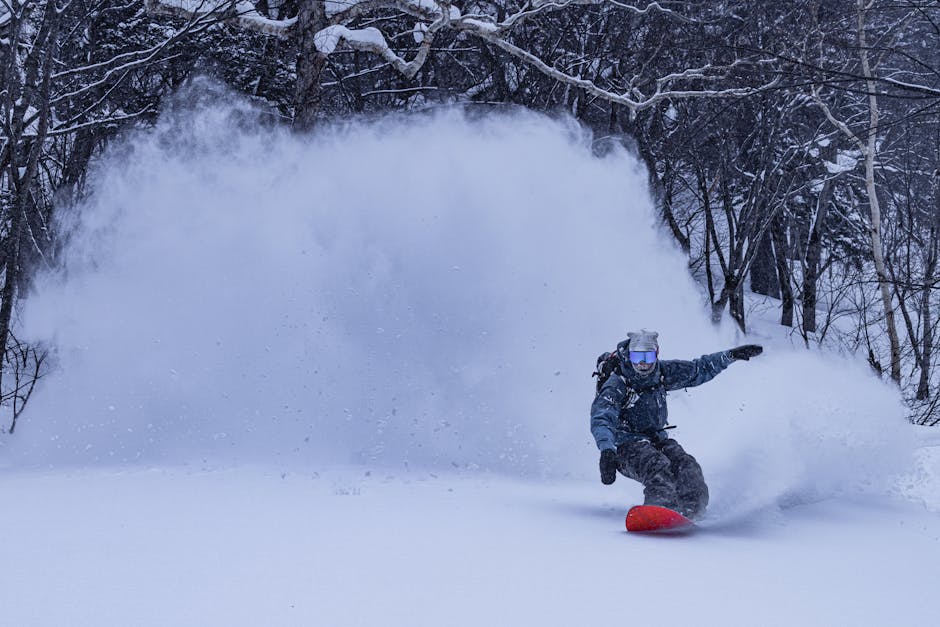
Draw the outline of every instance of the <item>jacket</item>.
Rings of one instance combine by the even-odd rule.
[[[622,374],[614,373],[608,378],[595,398],[591,408],[591,431],[599,450],[613,449],[624,443],[641,439],[656,441],[664,439],[668,416],[666,397],[666,392],[696,386],[709,381],[731,364],[732,360],[727,350],[699,357],[691,361],[673,360],[658,361],[653,371],[645,376],[639,375],[627,361],[622,360]]]

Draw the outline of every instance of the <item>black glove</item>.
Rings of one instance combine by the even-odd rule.
[[[729,350],[730,357],[734,360],[744,360],[746,361],[753,357],[760,355],[763,351],[763,347],[759,345],[754,345],[744,345],[733,348]]]
[[[617,455],[615,449],[606,449],[601,451],[600,462],[600,468],[601,480],[604,485],[609,485],[615,482],[618,465]]]

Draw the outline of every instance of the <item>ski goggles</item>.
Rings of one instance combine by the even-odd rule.
[[[636,364],[644,363],[651,364],[657,362],[657,351],[634,351],[632,350],[628,352],[631,363]]]

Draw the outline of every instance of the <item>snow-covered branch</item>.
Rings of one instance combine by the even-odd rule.
[[[663,86],[680,78],[718,80],[720,76],[706,76],[703,70],[690,71],[687,75],[671,75],[658,80],[656,90],[650,94],[644,94],[635,88],[631,90],[632,96],[599,87],[595,82],[565,72],[549,65],[535,55],[513,44],[496,32],[491,32],[485,27],[476,30],[475,34],[535,68],[558,82],[585,90],[589,94],[606,101],[624,106],[634,112],[649,108],[667,100],[693,97],[712,98],[743,97],[774,88],[779,84],[779,79],[774,79],[758,86],[750,87],[737,87],[722,89],[663,89]]]
[[[105,71],[98,79],[88,82],[73,90],[55,96],[51,101],[54,104],[64,101],[111,83],[117,75],[126,76],[128,72],[151,63],[160,58],[166,50],[183,39],[198,33],[218,21],[218,17],[212,13],[193,15],[182,28],[173,32],[164,40],[148,49],[117,55],[103,62],[69,69],[53,75],[53,79],[57,80],[76,74],[87,74],[104,69]]]
[[[147,105],[138,111],[132,113],[118,112],[96,119],[88,119],[79,123],[73,123],[69,125],[62,124],[57,126],[47,133],[47,137],[56,137],[75,133],[80,130],[107,125],[119,124],[140,118],[153,110],[152,105]]]
[[[926,85],[914,83],[883,77],[877,77],[872,79],[877,82],[884,83],[903,90],[922,94],[934,97],[940,98],[940,89]]]
[[[671,15],[677,15],[654,2],[640,7],[609,0],[573,0],[530,2],[521,10],[499,22],[487,15],[463,15],[448,2],[428,0],[400,0],[391,4],[404,5],[410,15],[417,15],[415,4],[423,10],[430,4],[436,5],[441,25],[479,38],[500,48],[531,67],[561,83],[582,89],[600,99],[625,106],[634,112],[654,106],[665,100],[692,97],[722,98],[746,96],[778,86],[779,80],[775,79],[756,86],[709,89],[698,87],[682,89],[674,84],[683,81],[716,81],[724,79],[732,72],[746,66],[749,62],[739,60],[729,65],[720,66],[708,65],[669,74],[656,80],[656,90],[646,95],[634,88],[627,92],[619,92],[603,88],[593,81],[557,68],[536,54],[517,45],[511,41],[513,29],[525,21],[538,15],[566,9],[576,5],[607,5],[642,15],[654,10]],[[375,6],[386,4],[383,0],[371,0],[368,4]],[[412,73],[417,70],[413,62],[406,67]],[[388,58],[388,53],[380,48],[376,51]]]
[[[338,1],[327,1],[327,14],[332,24],[348,23],[357,18],[379,10],[394,9],[412,17],[429,22],[445,17],[455,19],[460,16],[460,11],[448,2],[431,0],[350,0]]]
[[[692,21],[680,14],[664,7],[658,2],[651,2],[641,7],[614,0],[536,0],[527,3],[523,9],[509,16],[497,24],[498,31],[507,31],[523,21],[541,14],[562,10],[578,5],[609,5],[639,16],[645,16],[652,12],[657,12],[684,21]]]
[[[845,122],[835,117],[827,103],[820,97],[820,90],[818,86],[813,86],[812,91],[812,98],[814,103],[823,113],[828,121],[841,132],[864,153],[867,149],[866,145],[851,129]]]
[[[524,63],[560,83],[582,89],[594,97],[627,107],[634,112],[654,106],[665,100],[695,97],[722,98],[747,96],[776,87],[780,80],[774,79],[752,86],[734,85],[722,88],[708,88],[702,84],[727,81],[731,75],[752,65],[752,61],[740,60],[724,65],[706,65],[670,73],[647,82],[655,87],[647,94],[635,87],[620,91],[601,86],[597,82],[561,69],[537,53],[522,47],[514,41],[515,28],[536,17],[582,5],[604,6],[641,16],[656,12],[675,19],[694,21],[657,2],[628,3],[617,0],[529,0],[521,9],[499,21],[491,15],[465,14],[449,0],[328,0],[325,4],[326,26],[315,33],[314,44],[318,54],[328,57],[343,47],[376,55],[408,79],[414,77],[427,60],[436,33],[446,29],[478,38],[503,50]],[[214,13],[254,31],[287,36],[297,20],[272,20],[261,16],[247,0],[211,3],[188,0],[147,0],[179,15]],[[419,20],[413,30],[420,47],[409,61],[392,49],[385,33],[377,26],[353,27],[354,22],[378,12],[391,10]]]
[[[296,22],[296,18],[281,20],[271,19],[260,14],[252,3],[244,0],[145,0],[147,11],[153,15],[167,15],[184,18],[214,17],[221,21],[231,22],[247,30],[284,38],[290,36],[290,31]]]
[[[415,57],[411,62],[406,61],[392,51],[381,32],[377,28],[369,27],[362,29],[350,29],[341,25],[332,25],[318,32],[315,36],[315,44],[318,51],[325,56],[330,56],[340,42],[344,42],[352,49],[376,54],[392,65],[398,72],[407,78],[412,78],[420,69],[426,61],[433,40],[433,36],[444,22],[439,21],[423,31],[423,40]]]

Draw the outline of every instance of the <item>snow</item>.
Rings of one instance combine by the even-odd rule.
[[[280,33],[294,25],[297,21],[297,17],[281,20],[271,19],[260,14],[255,8],[254,4],[246,0],[240,0],[236,6],[236,13],[241,21],[252,24],[254,27],[259,28],[263,31],[271,33]]]
[[[424,42],[426,34],[428,30],[428,25],[418,22],[415,25],[412,33],[415,43],[420,44]]]
[[[329,18],[333,16],[349,9],[366,0],[326,0],[325,5],[326,14]]]
[[[915,427],[919,443],[915,456],[915,462],[913,470],[906,476],[902,478],[901,485],[902,492],[909,498],[924,505],[924,507],[936,513],[940,513],[940,461],[940,430],[934,427]]]
[[[258,12],[254,4],[248,0],[237,0],[234,7],[236,15],[241,22],[249,24],[263,32],[274,34],[281,34],[296,23],[296,17],[284,20],[271,19]],[[206,0],[156,0],[157,4],[177,9],[193,15],[228,9],[228,3],[220,2],[206,2]],[[277,5],[272,5],[271,10],[275,9]],[[172,35],[172,29],[168,30]]]
[[[435,0],[410,0],[405,4],[409,4],[432,15],[440,15],[442,12],[442,6]],[[461,16],[461,12],[459,8],[452,5],[448,5],[448,14],[450,19],[455,20]]]
[[[490,20],[480,19],[466,17],[462,19],[464,25],[469,25],[475,28],[478,33],[493,34],[498,32],[500,28],[498,25]]]
[[[682,256],[657,224],[639,164],[624,151],[593,157],[590,137],[570,121],[527,114],[465,117],[455,112],[348,121],[303,137],[245,123],[254,114],[233,96],[228,105],[188,112],[187,102],[222,102],[185,92],[154,130],[115,146],[91,178],[92,200],[64,214],[67,272],[40,277],[24,308],[22,337],[55,339],[59,369],[42,380],[14,436],[0,436],[0,486],[4,507],[0,592],[3,622],[16,625],[374,625],[589,624],[597,622],[654,622],[739,625],[930,624],[938,609],[930,587],[940,548],[940,460],[933,431],[909,426],[896,390],[872,377],[863,361],[796,348],[770,321],[756,320],[752,336],[741,337],[731,324],[714,327]],[[622,516],[642,498],[640,485],[622,478],[608,488],[597,480],[597,452],[588,429],[594,358],[639,326],[657,329],[664,358],[689,358],[752,340],[766,345],[764,356],[734,365],[712,382],[668,397],[674,434],[703,464],[713,499],[698,532],[675,539],[626,535]]]
[[[678,122],[679,117],[679,113],[677,109],[674,104],[670,102],[664,114],[664,118],[668,124],[673,124]]]
[[[348,33],[349,29],[339,25],[333,25],[318,32],[314,37],[314,42],[317,50],[323,54],[328,55],[332,54],[342,38],[344,33]]]
[[[350,29],[340,25],[333,25],[319,31],[314,38],[314,42],[318,50],[325,55],[332,54],[342,38],[351,42],[358,42],[369,45],[382,50],[387,50],[388,46],[383,36],[379,30],[373,27],[369,27],[362,29]]]
[[[198,0],[158,0],[158,3],[166,6],[180,9],[191,12],[197,10],[202,3]]]
[[[838,174],[853,170],[858,164],[860,157],[858,151],[838,151],[835,162],[824,161],[824,165],[830,174]]]
[[[434,0],[406,0],[401,2],[401,6],[410,7],[416,12],[423,13],[428,16],[439,16],[442,10],[441,5]],[[326,0],[326,13],[329,18],[367,0]],[[459,8],[450,5],[448,8],[450,19],[455,19],[459,18],[461,14]]]
[[[326,473],[280,475],[258,467],[210,472],[179,468],[15,474],[0,477],[5,509],[18,515],[5,517],[4,530],[12,540],[0,545],[0,595],[6,624],[17,625],[331,625],[572,625],[596,622],[658,623],[708,625],[852,625],[929,624],[936,605],[931,577],[940,549],[940,527],[936,515],[894,502],[841,500],[793,507],[740,520],[704,525],[692,535],[670,538],[627,535],[623,528],[624,501],[640,498],[632,486],[582,481],[539,482],[501,477],[404,474],[394,478],[337,470]]]

